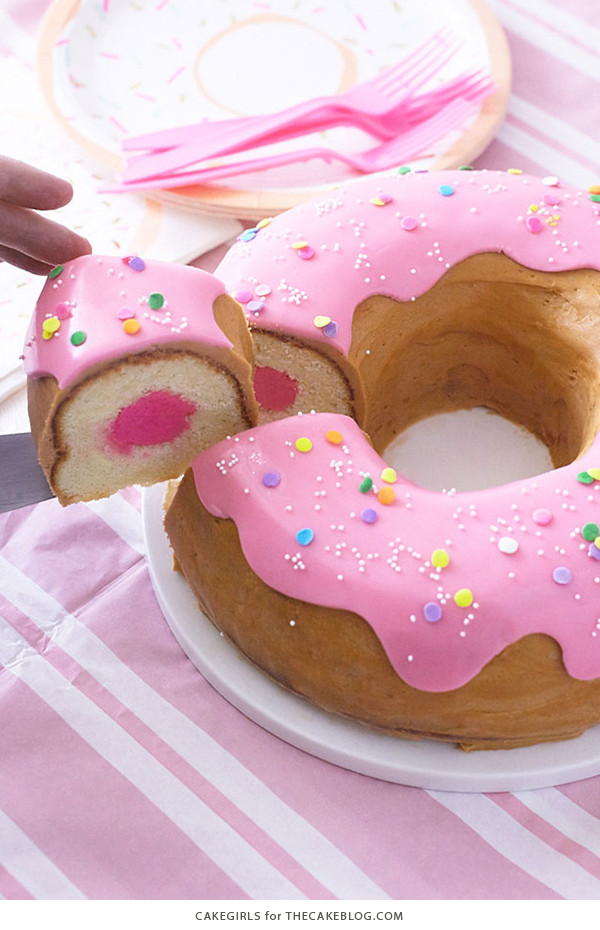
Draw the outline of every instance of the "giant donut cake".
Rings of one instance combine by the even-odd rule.
[[[600,191],[577,191],[553,179],[493,171],[401,172],[348,183],[245,231],[212,277],[199,278],[204,318],[221,306],[218,373],[240,386],[230,394],[235,426],[216,420],[207,437],[196,435],[169,470],[176,474],[198,444],[206,446],[170,494],[164,523],[177,563],[209,618],[267,675],[324,708],[398,736],[454,741],[464,748],[509,748],[575,736],[600,721]],[[435,412],[483,405],[528,428],[548,446],[555,470],[488,491],[428,492],[396,474],[384,461],[386,446],[407,426]],[[60,383],[66,339],[42,336],[46,319],[57,316],[55,302],[79,309],[81,298],[47,283],[26,350],[34,429],[50,475],[76,455],[77,429],[66,443],[58,425],[61,408],[87,384],[91,401],[105,370],[127,370],[142,358],[182,349],[180,332],[166,345],[147,306],[149,292],[168,290],[159,270],[156,278],[134,288],[140,315],[153,322],[148,344],[135,354],[103,348],[73,373],[69,348],[70,382]],[[137,414],[149,392],[151,403],[142,422],[153,422],[153,402],[169,392],[177,397],[176,423],[186,419],[188,374],[172,388],[176,359],[156,392],[153,379],[101,408],[106,412],[87,440],[103,447],[108,461],[131,458],[133,467],[116,475],[123,483],[150,454],[146,444],[137,445]],[[259,425],[248,430],[254,411],[247,384],[250,356],[234,310],[243,306],[254,344],[254,383]],[[115,450],[114,428],[123,409],[133,434]],[[118,274],[114,260],[103,259],[97,294]],[[152,447],[167,465],[172,444],[168,427]],[[185,348],[215,343],[203,324]],[[108,319],[120,314],[121,289],[106,302]],[[194,394],[193,409],[206,402]]]
[[[246,308],[255,343],[258,395],[264,420],[282,417],[220,443],[198,456],[171,500],[165,523],[177,562],[209,617],[250,659],[276,681],[325,708],[390,733],[452,741],[466,748],[509,748],[575,736],[600,721],[600,210],[598,193],[578,192],[551,178],[537,179],[521,173],[461,171],[366,179],[337,188],[245,233],[216,272]],[[527,427],[548,445],[556,470],[484,492],[440,493],[417,487],[388,469],[379,454],[400,429],[430,413],[482,404]]]

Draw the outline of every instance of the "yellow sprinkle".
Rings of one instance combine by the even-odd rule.
[[[387,485],[379,490],[378,494],[378,498],[380,502],[384,505],[388,505],[393,503],[395,499],[395,490]]]
[[[52,338],[53,338],[54,334],[53,332],[49,332],[44,330],[42,334],[43,339],[48,340]]]
[[[317,315],[313,320],[313,324],[318,328],[322,328],[326,326],[331,322],[331,318],[327,316],[323,315]]]
[[[327,431],[326,436],[327,441],[335,445],[340,445],[343,440],[343,436],[339,431],[331,429]]]
[[[42,325],[43,332],[51,335],[57,332],[61,325],[61,321],[55,316],[45,319]]]
[[[508,173],[515,175],[519,175],[522,174],[522,169],[511,168],[507,170],[507,174]]]
[[[462,588],[455,593],[454,598],[456,604],[461,607],[468,607],[472,605],[473,599],[473,594],[471,590],[467,588]]]
[[[386,202],[377,197],[375,197],[370,200],[371,204],[378,206],[384,206]]]
[[[128,319],[123,322],[123,329],[125,333],[132,335],[136,333],[141,329],[140,324],[137,320],[133,319]]]
[[[588,192],[592,194],[600,194],[600,184],[595,184],[588,187]]]
[[[387,467],[383,469],[380,479],[388,483],[394,483],[397,479],[396,471],[392,467]]]
[[[594,545],[599,549],[600,549],[600,536],[598,536],[594,541]]]
[[[269,225],[271,222],[271,218],[264,218],[257,224],[256,228],[258,229],[262,229]]]
[[[431,557],[431,561],[433,566],[437,568],[445,568],[449,564],[450,560],[449,554],[446,550],[442,549],[437,549],[432,552]]]
[[[293,243],[292,244],[292,248],[296,250],[298,250],[303,249],[308,247],[308,242],[304,240],[299,240]]]
[[[600,468],[590,468],[586,470],[590,476],[596,480],[600,480]]]
[[[539,209],[537,204],[531,204],[528,209],[532,212],[537,212],[538,210]]]
[[[296,440],[295,446],[297,450],[301,452],[309,452],[312,448],[312,444],[311,440],[306,437],[301,437]]]

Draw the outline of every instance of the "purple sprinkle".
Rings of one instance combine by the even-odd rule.
[[[543,198],[545,203],[549,205],[557,205],[561,203],[562,199],[561,194],[554,192],[546,192]]]
[[[331,321],[321,330],[324,335],[329,338],[336,338],[338,331],[338,325],[335,321]]]
[[[442,616],[442,610],[439,604],[433,602],[429,602],[424,605],[423,612],[424,618],[429,622],[436,622],[440,620]]]
[[[572,573],[566,566],[561,566],[556,568],[553,572],[553,577],[554,581],[558,584],[564,585],[569,584],[572,580]]]
[[[600,550],[594,541],[589,545],[588,554],[593,558],[600,561]]]
[[[269,487],[276,487],[280,484],[281,478],[280,473],[276,472],[266,472],[263,476],[262,481],[264,486]]]
[[[239,303],[244,304],[248,303],[253,297],[251,290],[240,290],[235,292],[233,296]]]
[[[118,311],[117,316],[119,320],[124,320],[131,319],[135,317],[135,312],[131,309],[127,307],[123,307]]]
[[[374,509],[370,508],[366,508],[361,511],[360,517],[363,521],[368,524],[372,524],[376,522],[378,518],[378,514]]]
[[[247,310],[254,313],[259,313],[264,309],[265,305],[265,301],[261,299],[255,300],[248,301],[247,306]]]
[[[144,260],[138,256],[133,256],[129,258],[128,263],[129,267],[133,270],[139,272],[143,271],[146,267]]]
[[[303,260],[309,260],[313,258],[315,254],[315,250],[309,246],[307,246],[296,250],[296,254]]]

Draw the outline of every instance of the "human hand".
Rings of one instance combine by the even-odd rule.
[[[25,270],[38,274],[46,274],[57,265],[92,251],[90,242],[59,223],[39,215],[38,210],[53,210],[65,205],[72,199],[73,191],[69,182],[20,161],[0,155],[0,261],[5,261]]]

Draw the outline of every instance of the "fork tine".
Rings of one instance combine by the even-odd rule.
[[[392,67],[385,70],[375,77],[372,82],[372,86],[383,91],[391,83],[395,84],[405,80],[421,65],[427,64],[431,57],[447,44],[447,40],[443,37],[443,32],[449,30],[440,30],[415,49],[405,58]]]
[[[421,87],[437,73],[453,56],[460,46],[461,42],[455,41],[452,45],[445,48],[441,55],[431,59],[425,59],[414,73],[407,84],[405,79],[400,79],[397,75],[391,74],[389,79],[378,89],[394,100],[397,94],[412,93]]]

